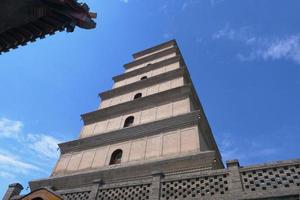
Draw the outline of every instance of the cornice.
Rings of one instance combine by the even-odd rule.
[[[193,112],[161,120],[142,124],[109,132],[89,137],[84,138],[59,144],[60,150],[62,154],[94,148],[111,144],[118,143],[125,141],[158,134],[164,131],[167,131],[184,127],[191,125],[199,124],[200,111],[195,111]]]
[[[143,163],[135,163],[135,162],[106,168],[104,169],[97,169],[85,171],[80,171],[76,173],[50,177],[45,179],[36,180],[29,182],[30,188],[32,190],[43,187],[46,187],[50,185],[54,187],[58,190],[62,190],[72,188],[80,187],[84,186],[93,185],[95,180],[101,179],[103,183],[114,182],[114,181],[119,183],[129,180],[135,179],[139,177],[142,178],[147,179],[152,177],[152,173],[156,170],[160,170],[161,173],[167,174],[171,172],[176,172],[178,173],[190,170],[191,169],[206,169],[212,169],[213,164],[215,157],[215,151],[207,151],[205,152],[197,152],[193,154],[187,155],[182,155],[163,159],[159,160],[146,161]]]
[[[242,167],[240,169],[241,172],[252,171],[264,169],[268,169],[278,167],[284,167],[292,165],[300,165],[300,159],[290,159],[292,160],[275,161],[275,162],[259,164],[255,165],[251,165]]]
[[[177,46],[176,40],[173,39],[173,40],[168,41],[153,47],[137,52],[132,55],[135,59],[137,58],[145,55],[159,50],[172,45]]]
[[[147,57],[136,60],[133,61],[126,64],[124,64],[124,68],[127,69],[129,69],[136,66],[156,59],[173,53],[176,53],[176,55],[180,55],[180,52],[177,46],[175,46],[171,48],[154,54],[147,56]]]
[[[137,75],[145,73],[150,71],[161,67],[164,66],[175,63],[176,62],[180,62],[180,66],[182,66],[183,60],[181,56],[179,55],[174,57],[155,63],[149,65],[132,71],[128,72],[115,76],[112,78],[115,82],[123,80]]]
[[[119,87],[100,93],[99,95],[101,98],[103,100],[117,96],[136,90],[141,89],[146,87],[151,86],[155,84],[164,82],[175,78],[179,78],[181,76],[185,76],[187,75],[187,71],[186,68],[182,67],[179,68],[156,76],[155,76],[126,85]]]
[[[149,106],[158,104],[185,97],[190,95],[192,91],[191,85],[186,85],[184,86],[175,88],[144,97],[127,102],[108,107],[84,114],[81,115],[81,117],[85,125],[86,125],[100,121],[107,118],[119,115],[126,112],[139,110],[145,107],[149,107]]]

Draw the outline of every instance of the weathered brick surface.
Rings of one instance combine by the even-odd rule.
[[[127,187],[125,181],[121,187],[109,187],[109,182],[105,187],[110,189],[99,189],[97,199],[121,199],[130,199],[134,200],[139,199],[171,200],[180,199],[205,199],[209,200],[218,199],[226,199],[230,200],[237,199],[264,199],[268,200],[279,199],[285,199],[290,200],[299,199],[300,183],[299,185],[300,169],[300,160],[289,161],[266,165],[246,167],[240,167],[237,161],[227,163],[228,168],[223,170],[215,170],[192,172],[179,172],[166,174],[158,173],[153,173],[152,184],[138,184],[139,180],[131,182]]]
[[[290,200],[298,200],[300,191],[300,160],[292,160],[281,162],[245,167],[240,167],[238,161],[236,160],[227,162],[227,168],[216,170],[198,170],[180,171],[164,173],[160,171],[154,171],[147,176],[139,177],[132,179],[120,179],[110,180],[106,182],[91,182],[90,186],[70,189],[59,190],[54,191],[66,200],[116,200],[120,199],[131,200],[144,200],[148,199],[159,200],[178,200],[182,199],[187,200],[199,199],[210,200],[243,200],[250,199],[275,200],[279,199]],[[16,199],[20,198],[17,193],[9,197],[2,200]]]

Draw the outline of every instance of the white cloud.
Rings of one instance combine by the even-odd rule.
[[[248,53],[237,53],[237,58],[242,61],[262,60],[266,61],[271,60],[278,60],[283,59],[292,61],[300,65],[300,34],[289,35],[284,37],[269,37],[271,38],[255,36],[251,31],[251,27],[247,26],[242,27],[238,29],[232,29],[228,23],[223,28],[213,34],[212,37],[213,40],[229,40],[242,43],[248,51]]]
[[[124,3],[128,3],[130,1],[128,0],[119,0]]]
[[[23,133],[23,122],[19,121],[12,120],[5,118],[0,118],[0,136],[7,138],[14,139],[8,141],[7,145],[3,145],[2,149],[0,149],[0,177],[8,179],[12,179],[18,175],[28,174],[33,171],[37,171],[47,173],[43,166],[45,162],[51,162],[57,159],[59,154],[57,150],[58,146],[56,145],[61,142],[54,137],[44,134],[31,134]],[[0,144],[5,144],[6,140],[2,139]],[[30,162],[26,161],[30,159]]]
[[[256,41],[251,44],[252,48],[250,52],[245,54],[239,53],[237,55],[238,59],[242,61],[265,60],[263,61],[274,60],[287,60],[292,61],[298,64],[300,64],[300,35],[291,35],[286,37],[273,39],[269,38],[270,39],[262,38],[256,39]]]
[[[58,145],[56,144],[60,143],[60,141],[53,137],[47,135],[39,134],[40,135],[34,134],[29,134],[28,136],[29,146],[31,149],[38,153],[43,157],[51,159],[55,159],[58,157],[59,153],[57,149],[58,149]]]
[[[6,118],[1,118],[0,121],[0,137],[15,138],[17,138],[23,126],[23,123],[20,121],[16,121],[10,120]]]
[[[252,42],[256,40],[256,38],[251,35],[251,27],[249,26],[244,26],[238,29],[235,29],[231,28],[229,24],[226,24],[223,28],[219,30],[212,35],[212,39],[216,40],[223,39],[239,41],[245,42],[250,44]]]
[[[223,160],[224,161],[235,159],[244,160],[255,159],[267,156],[271,156],[276,154],[280,152],[281,149],[277,148],[279,147],[271,147],[257,141],[253,141],[248,139],[246,140],[242,140],[238,141],[231,135],[233,134],[225,133],[220,135],[221,140],[220,141],[219,146]],[[246,146],[247,148],[244,147]]]
[[[24,124],[20,121],[16,121],[5,118],[1,118],[0,121],[0,136],[16,139],[19,142],[23,144],[21,145],[27,146],[43,157],[53,159],[58,157],[58,153],[57,151],[58,145],[56,144],[60,143],[60,141],[53,137],[48,135],[42,134],[22,134],[21,136],[23,125]]]
[[[24,162],[18,159],[11,156],[12,155],[8,155],[2,154],[0,152],[0,162],[1,166],[5,165],[11,167],[27,171],[30,170],[41,170],[38,167],[29,163]]]
[[[263,49],[258,51],[257,54],[266,60],[271,59],[273,60],[282,59],[292,60],[297,63],[300,64],[300,36],[298,35],[292,35],[285,38],[275,40],[271,42]]]
[[[14,179],[17,177],[12,173],[4,171],[0,171],[0,177],[1,177],[5,179]]]

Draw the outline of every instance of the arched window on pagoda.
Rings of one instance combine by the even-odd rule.
[[[134,121],[134,117],[132,116],[128,116],[130,117],[127,117],[124,123],[124,127],[123,125],[124,129],[125,127],[129,127],[133,125]]]
[[[142,76],[140,80],[144,80],[148,78],[147,76],[143,76],[143,78]]]
[[[135,93],[134,99],[137,99],[142,97],[142,93],[137,93],[136,95]]]
[[[109,165],[111,165],[120,164],[121,162],[123,151],[120,149],[115,150],[113,153],[112,153]]]

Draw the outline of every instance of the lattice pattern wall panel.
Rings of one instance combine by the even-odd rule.
[[[268,169],[255,170],[244,172],[242,172],[242,179],[245,190],[246,191],[268,190],[280,188],[299,187],[300,187],[300,165],[291,165],[293,166],[280,167],[276,167]]]
[[[228,183],[228,176],[229,175],[226,174],[222,175],[208,177],[194,178],[192,179],[180,180],[165,182],[162,183],[161,188],[161,200],[181,199],[190,198],[198,198],[206,196],[210,196],[209,197],[217,195],[222,195],[228,192],[229,188]]]
[[[86,191],[82,192],[78,192],[68,193],[62,194],[59,196],[62,196],[64,200],[87,200],[89,199],[90,191]]]
[[[97,200],[147,200],[149,199],[150,191],[150,184],[146,185],[143,185],[131,186],[115,188],[104,189],[100,189],[97,196]]]

